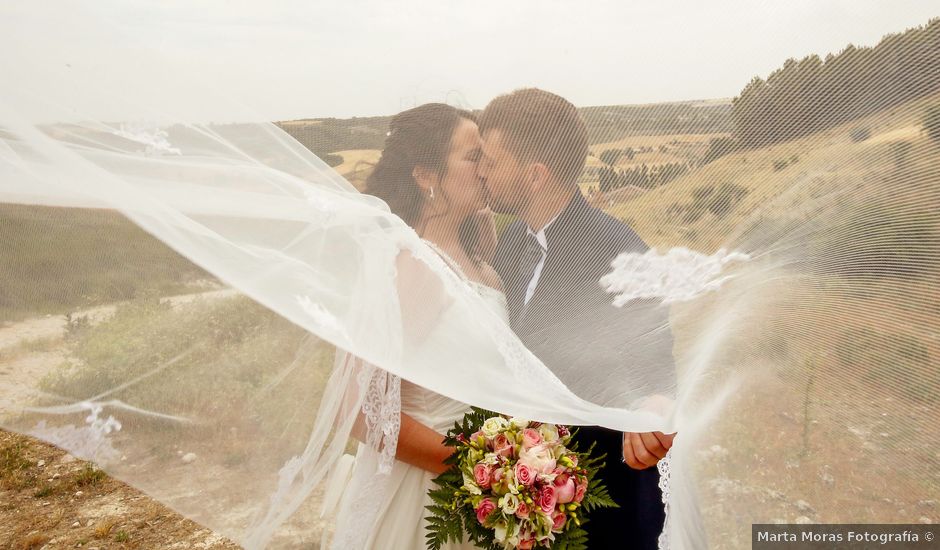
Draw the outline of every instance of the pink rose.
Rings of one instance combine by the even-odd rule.
[[[516,517],[520,519],[526,519],[529,514],[529,510],[528,506],[524,501],[520,501],[517,508],[515,512]]]
[[[566,519],[566,517],[564,513],[560,511],[556,511],[551,517],[553,523],[552,530],[555,531],[560,531],[563,529]]]
[[[477,485],[484,489],[490,488],[491,483],[492,465],[478,464],[473,468],[474,478]]]
[[[548,474],[553,472],[557,464],[556,460],[552,454],[551,450],[546,444],[539,444],[526,450],[524,447],[520,454],[519,462],[524,463],[538,473]]]
[[[538,500],[538,504],[544,513],[551,514],[554,510],[557,503],[557,493],[554,486],[549,485],[542,488],[539,494]]]
[[[506,435],[501,433],[496,436],[493,441],[493,450],[497,455],[507,457],[512,457],[513,453],[513,444],[508,439]]]
[[[470,438],[470,442],[475,445],[480,445],[481,441],[485,441],[485,437],[482,431],[478,431],[473,433]]]
[[[555,486],[558,502],[564,504],[569,503],[575,498],[576,492],[576,485],[574,480],[564,474],[555,479]],[[559,484],[559,479],[565,477],[561,484]]]
[[[577,485],[574,497],[575,502],[580,503],[583,499],[585,495],[588,485],[587,479],[583,478]]]
[[[524,449],[528,449],[535,446],[542,442],[542,438],[540,433],[534,429],[529,428],[524,430],[523,431],[523,440],[522,444]]]
[[[496,507],[496,502],[492,499],[487,498],[480,502],[476,509],[476,516],[480,524],[484,524],[485,520],[489,517],[489,515],[495,511]]]
[[[517,461],[514,471],[516,481],[522,485],[529,486],[535,481],[535,471],[525,464]]]

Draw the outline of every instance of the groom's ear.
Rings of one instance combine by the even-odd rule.
[[[530,187],[534,191],[538,191],[543,190],[548,183],[551,175],[547,167],[541,163],[534,162],[529,164],[526,168],[526,179]]]

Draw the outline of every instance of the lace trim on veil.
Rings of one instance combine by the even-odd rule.
[[[658,539],[658,546],[659,550],[669,550],[670,544],[668,535],[670,524],[670,505],[669,507],[670,495],[671,467],[671,451],[656,465],[660,475],[658,485],[662,493],[662,499],[665,515],[663,529]]]

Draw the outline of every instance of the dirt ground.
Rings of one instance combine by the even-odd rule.
[[[138,491],[107,476],[103,472],[55,447],[21,435],[0,431],[0,550],[77,548],[94,549],[128,548],[233,549],[239,546],[160,505]]]

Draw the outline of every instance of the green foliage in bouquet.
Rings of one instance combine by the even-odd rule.
[[[426,507],[430,514],[428,518],[427,547],[432,550],[438,550],[449,541],[460,542],[465,536],[477,546],[489,550],[499,550],[515,547],[506,540],[506,533],[517,533],[521,522],[538,523],[531,519],[519,519],[516,515],[501,513],[498,507],[481,521],[478,516],[477,508],[482,500],[495,497],[481,493],[467,472],[475,465],[486,462],[487,448],[479,435],[487,421],[499,417],[496,413],[473,407],[445,436],[444,444],[455,448],[455,452],[445,461],[449,469],[433,480],[437,486],[428,493],[433,504]],[[605,455],[593,456],[594,444],[582,452],[565,427],[561,427],[557,432],[565,431],[561,438],[567,453],[557,461],[578,475],[587,485],[580,501],[558,504],[553,514],[564,514],[563,528],[552,530],[552,519],[539,510],[529,514],[542,522],[543,540],[535,543],[534,547],[572,550],[588,548],[588,534],[584,527],[588,520],[587,514],[597,509],[618,506],[611,498],[605,485],[596,475]],[[513,443],[516,450],[514,462],[518,462],[523,430],[505,421],[509,428],[503,433],[518,437]],[[525,496],[521,495],[532,507],[537,510],[539,506]],[[577,464],[570,460],[571,455],[577,455]],[[553,540],[544,538],[549,531]]]

